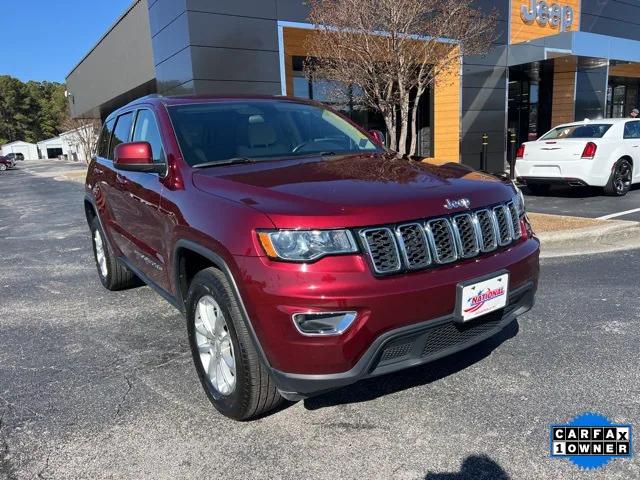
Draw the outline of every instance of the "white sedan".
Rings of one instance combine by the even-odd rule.
[[[519,147],[516,157],[516,176],[520,182],[526,184],[533,193],[544,193],[551,184],[604,187],[605,194],[621,196],[626,194],[634,183],[640,182],[640,120],[627,119],[606,119],[563,124],[551,130],[536,141],[526,142]]]

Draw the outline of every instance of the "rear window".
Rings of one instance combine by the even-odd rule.
[[[583,124],[579,125],[574,125],[555,128],[543,136],[540,140],[562,139],[567,138],[601,138],[610,128],[612,124]]]

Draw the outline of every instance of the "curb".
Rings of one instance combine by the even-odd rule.
[[[589,254],[636,248],[640,248],[640,222],[617,220],[608,220],[604,225],[552,232],[544,232],[537,235],[541,243],[541,258],[550,258],[562,256]]]

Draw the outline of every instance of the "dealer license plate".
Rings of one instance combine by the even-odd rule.
[[[472,280],[458,285],[457,294],[456,319],[462,322],[466,322],[494,311],[504,308],[507,304],[508,292],[509,274],[505,272],[492,277],[487,278],[480,280]]]

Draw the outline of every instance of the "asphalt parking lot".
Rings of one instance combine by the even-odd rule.
[[[0,479],[32,479],[322,478],[463,480],[548,479],[640,479],[639,458],[612,461],[603,471],[582,472],[567,461],[549,459],[549,424],[565,422],[583,411],[597,411],[620,423],[636,423],[640,417],[640,368],[638,356],[640,309],[640,250],[544,260],[536,307],[495,338],[455,356],[399,374],[373,379],[320,397],[293,404],[272,415],[250,423],[237,423],[219,416],[205,398],[191,363],[183,317],[147,287],[118,293],[104,291],[95,272],[82,205],[82,184],[54,179],[66,166],[37,162],[0,175]]]
[[[573,187],[553,186],[547,194],[538,196],[530,194],[526,188],[524,188],[528,210],[532,212],[583,217],[597,218],[605,216],[619,220],[640,221],[640,185],[634,185],[631,191],[623,197],[610,197],[603,194],[601,189],[585,187]]]

